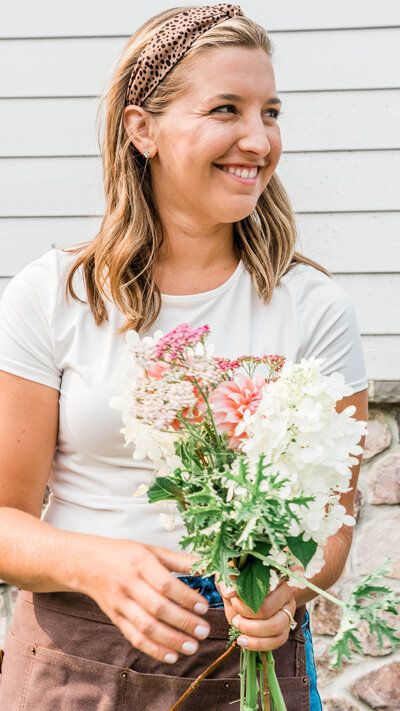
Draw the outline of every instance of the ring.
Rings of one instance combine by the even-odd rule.
[[[281,611],[285,612],[289,619],[289,629],[293,630],[297,627],[297,623],[293,617],[290,611],[286,608],[280,608]]]

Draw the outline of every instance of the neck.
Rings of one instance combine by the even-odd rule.
[[[189,219],[184,215],[177,215],[175,211],[173,216],[162,214],[162,221],[164,232],[164,240],[157,255],[154,267],[155,280],[161,292],[165,294],[192,294],[212,290],[227,280],[236,269],[239,259],[234,249],[233,230],[233,224],[205,225]]]
[[[237,266],[239,260],[234,249],[233,225],[224,223],[213,225],[202,224],[183,214],[177,214],[175,210],[173,216],[167,208],[160,215],[164,233],[164,239],[155,261],[158,266],[175,272],[190,271],[202,272],[229,267],[233,265]]]

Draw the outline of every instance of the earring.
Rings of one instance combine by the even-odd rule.
[[[148,159],[150,155],[149,151],[146,150],[143,154],[143,155],[146,160]]]

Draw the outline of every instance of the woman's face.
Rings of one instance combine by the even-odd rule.
[[[261,49],[232,47],[207,50],[198,58],[190,75],[190,88],[170,104],[163,116],[157,119],[154,127],[157,152],[150,162],[154,195],[160,212],[184,214],[206,225],[237,222],[250,214],[275,170],[281,155],[281,138],[277,118],[280,107],[278,102],[272,65],[268,55]]]

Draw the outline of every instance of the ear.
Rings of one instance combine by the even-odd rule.
[[[130,105],[124,108],[123,121],[124,127],[132,143],[142,154],[147,150],[151,158],[157,153],[157,147],[154,140],[153,133],[151,129],[151,116],[146,110],[139,106],[134,105]]]

